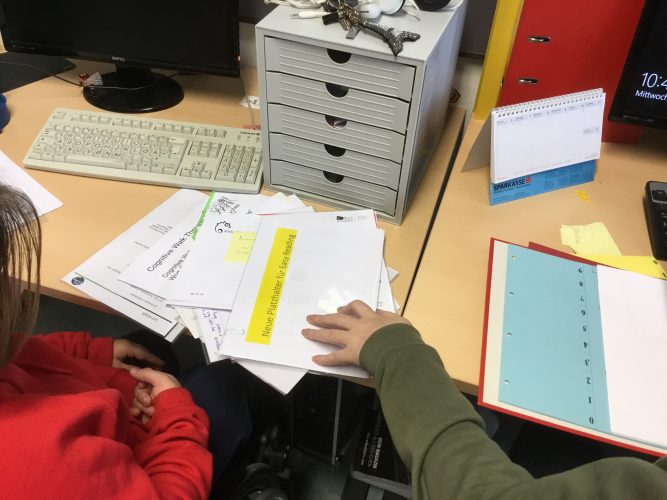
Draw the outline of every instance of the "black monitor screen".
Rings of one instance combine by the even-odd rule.
[[[6,50],[73,57],[83,59],[113,62],[119,67],[136,69],[149,67],[234,76],[239,76],[238,0],[115,0],[111,2],[96,2],[76,0],[0,0],[1,31]],[[111,79],[112,85],[123,85],[122,81]],[[126,71],[122,79],[128,80]]]
[[[611,119],[667,129],[667,0],[647,0],[626,63],[610,112]]]

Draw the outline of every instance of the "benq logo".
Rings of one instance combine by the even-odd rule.
[[[112,61],[125,62],[125,58],[124,57],[112,56]]]

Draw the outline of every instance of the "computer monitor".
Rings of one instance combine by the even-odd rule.
[[[659,128],[667,128],[667,37],[664,32],[667,27],[667,0],[646,0],[645,4],[611,108],[609,118],[613,120]]]
[[[102,85],[85,87],[83,93],[87,101],[99,108],[119,112],[144,112],[165,109],[178,103],[183,97],[182,87],[169,76],[153,72],[151,68],[169,69],[184,72],[237,76],[240,70],[238,0],[115,0],[111,2],[97,2],[74,0],[0,0],[0,30],[5,48],[9,51],[61,56],[114,63],[117,71],[102,75]]]

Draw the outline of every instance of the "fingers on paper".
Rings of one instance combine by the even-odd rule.
[[[347,304],[338,308],[338,312],[340,313],[354,316],[358,318],[363,318],[368,316],[374,313],[373,309],[362,301],[360,300],[355,300]]]
[[[324,366],[328,366],[347,365],[354,364],[352,357],[349,352],[345,349],[341,349],[330,354],[324,355],[319,355],[313,356],[312,360],[317,364]]]
[[[352,327],[355,320],[356,319],[346,314],[338,313],[332,313],[334,314],[314,315],[310,315],[306,318],[309,323],[320,328],[349,330]]]
[[[344,331],[332,329],[303,329],[302,334],[308,339],[317,341],[338,346],[346,346],[349,340],[349,335]]]

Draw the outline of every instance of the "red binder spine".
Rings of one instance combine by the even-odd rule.
[[[606,117],[613,99],[643,6],[643,1],[611,0],[563,0],[556,2],[549,0],[525,0],[499,99],[498,105],[501,106],[596,88],[603,88],[607,95],[605,106]],[[606,118],[603,125],[602,140],[606,142],[636,142],[641,134],[642,127],[611,122]]]

